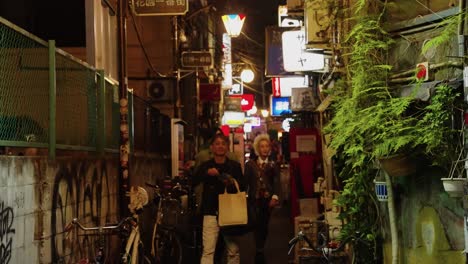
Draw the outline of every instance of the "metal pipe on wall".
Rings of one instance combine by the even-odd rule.
[[[410,70],[403,72],[390,76],[390,83],[400,83],[409,82],[414,80],[415,70]],[[464,67],[462,62],[454,61],[447,61],[449,62],[445,62],[436,64],[430,64],[429,66],[429,70],[435,70],[440,68],[449,67],[453,67],[460,68]]]
[[[467,4],[467,0],[459,0],[459,12],[461,12],[461,16],[459,20],[458,29],[458,56],[463,58],[463,75],[466,76],[467,74],[467,60],[465,57],[465,28],[466,18],[465,11]],[[468,206],[465,201],[463,204],[464,212],[464,232],[465,248],[468,248]],[[468,100],[468,84],[464,77],[464,101],[467,102]],[[464,192],[464,196],[468,195],[468,182],[465,182],[463,186]],[[468,148],[467,139],[465,138],[464,143],[464,147],[466,151]],[[465,263],[468,263],[468,254],[465,249]],[[467,167],[468,163],[466,160],[465,163],[465,168]],[[464,130],[466,136],[467,130],[465,127]],[[468,115],[466,109],[464,115]],[[463,200],[466,201],[466,199]]]

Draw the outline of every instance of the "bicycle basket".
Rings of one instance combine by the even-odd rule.
[[[179,202],[174,200],[164,200],[162,205],[163,215],[162,223],[165,225],[170,226],[177,226],[179,223],[181,219],[181,206]]]

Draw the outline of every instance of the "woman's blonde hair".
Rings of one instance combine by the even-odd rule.
[[[266,142],[270,143],[270,138],[268,134],[260,134],[255,137],[253,144],[254,151],[257,156],[260,156],[259,151],[259,145],[261,141],[268,141]]]

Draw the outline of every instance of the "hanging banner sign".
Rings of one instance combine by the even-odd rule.
[[[188,0],[132,0],[131,3],[132,11],[138,16],[153,16],[174,15],[183,15],[188,12],[189,5]]]
[[[231,41],[231,37],[226,33],[224,33],[222,39],[222,43],[223,57],[222,61],[223,65],[223,78],[222,83],[221,85],[222,89],[231,89],[232,85],[233,85],[232,74],[232,58]]]

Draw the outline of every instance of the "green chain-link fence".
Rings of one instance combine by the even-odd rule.
[[[104,92],[100,101],[99,82],[102,74],[98,74],[96,70],[61,50],[50,48],[48,43],[22,30],[0,17],[0,145],[7,146],[18,146],[47,147],[51,142],[59,148],[93,150],[97,150],[98,146],[108,150],[116,150],[119,146],[119,119],[118,84],[106,79],[104,83]],[[55,53],[55,97],[52,103],[50,99],[51,84],[49,80],[50,65],[49,60],[50,52]],[[55,132],[56,137],[50,140],[50,111],[55,111]],[[101,118],[98,111],[104,106]]]
[[[48,73],[47,69],[48,59],[48,50],[47,43],[37,41],[18,32],[8,25],[0,22],[0,141],[19,142],[25,142],[48,143],[48,110],[49,106],[48,89]]]

